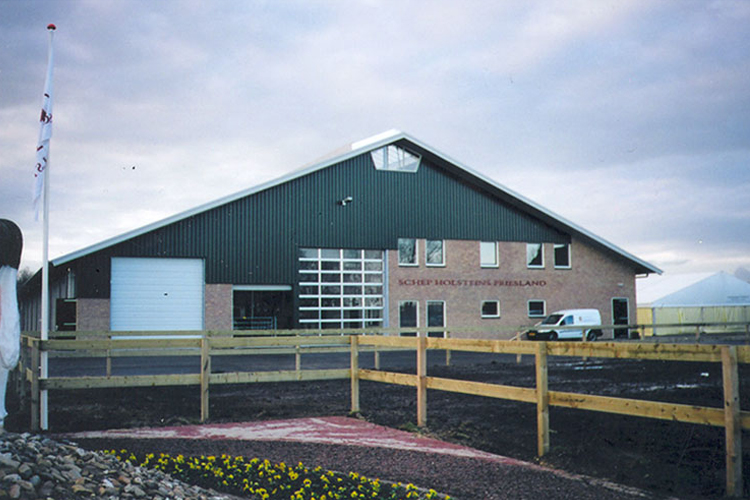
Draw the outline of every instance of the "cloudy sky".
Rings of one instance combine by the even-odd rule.
[[[40,106],[47,61],[48,23],[55,23],[54,128],[51,146],[50,253],[51,259],[248,187],[279,177],[343,145],[395,127],[670,273],[728,271],[750,266],[750,2],[742,1],[424,1],[219,1],[1,0],[0,5],[0,216],[21,224],[26,242],[22,265],[35,271],[41,264],[42,224],[34,221],[31,198]]]

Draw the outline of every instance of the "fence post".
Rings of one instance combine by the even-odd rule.
[[[726,450],[726,495],[732,497],[742,497],[743,493],[741,424],[741,411],[739,394],[738,364],[736,346],[724,346],[721,350],[723,382],[725,422]]]
[[[420,335],[417,339],[417,425],[423,428],[426,424],[427,400],[426,377],[427,366],[426,337]]]
[[[359,337],[356,335],[349,336],[351,348],[350,353],[350,369],[351,391],[351,413],[358,413],[360,410],[359,374],[359,345],[358,341]]]
[[[538,456],[543,456],[549,452],[550,443],[549,440],[549,409],[548,376],[547,342],[541,342],[537,345],[536,352],[536,387],[537,409],[538,441]]]
[[[30,426],[32,432],[40,432],[40,386],[39,382],[40,372],[40,362],[39,339],[31,339],[31,358],[30,362],[31,366],[30,397]]]
[[[295,370],[297,373],[297,375],[298,381],[301,377],[301,373],[300,375],[301,367],[301,348],[299,344],[298,343],[295,347]]]
[[[445,354],[446,358],[445,361],[445,365],[450,367],[451,363],[451,351],[450,349],[446,349]],[[450,332],[446,330],[444,335],[446,339],[450,339]]]
[[[111,349],[111,348],[108,348],[106,352],[106,375],[107,377],[111,377],[112,368]],[[110,347],[111,347],[112,337],[113,336],[109,335],[107,337],[109,341]]]
[[[201,337],[201,419],[201,423],[206,422],[209,418],[209,387],[211,370],[210,353],[210,342],[208,337],[205,335]]]

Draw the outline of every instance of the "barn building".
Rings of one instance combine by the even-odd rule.
[[[605,325],[635,322],[635,278],[661,270],[401,132],[391,132],[354,144],[332,157],[263,185],[254,187],[52,260],[50,267],[52,330],[101,331],[274,329],[323,329],[445,327],[467,327],[462,336],[508,338],[521,326],[533,324],[553,310],[583,307],[599,308]],[[39,274],[22,294],[24,330],[39,329]]]
[[[737,326],[718,325],[718,323],[750,323],[750,283],[724,272],[716,273],[699,273],[653,276],[637,282],[637,320],[638,324],[669,325],[650,328],[644,331],[644,335],[665,335],[687,333],[693,334],[696,330],[695,324],[701,323],[708,324],[701,327],[701,331],[709,333],[722,333],[745,329]]]

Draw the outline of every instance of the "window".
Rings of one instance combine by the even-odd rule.
[[[421,157],[395,145],[389,145],[371,152],[371,158],[376,169],[378,170],[415,173],[419,167]]]
[[[443,240],[426,240],[425,249],[425,261],[427,266],[445,266],[444,249],[444,244]]]
[[[528,308],[528,317],[546,317],[546,304],[544,300],[529,300],[527,304]]]
[[[481,267],[499,267],[498,258],[497,242],[480,242],[480,263]]]
[[[427,301],[427,327],[430,328],[445,327],[445,301]],[[434,331],[436,332],[427,332],[427,337],[445,337],[445,332]]]
[[[403,301],[399,303],[399,328],[418,328],[418,302],[414,301]],[[400,331],[400,336],[416,336],[418,332],[414,331]]]
[[[544,250],[543,244],[539,243],[527,243],[527,268],[544,268]]]
[[[570,244],[555,244],[553,248],[554,248],[554,267],[557,268],[567,269],[571,268],[570,253]]]
[[[481,309],[481,318],[500,318],[500,312],[499,301],[495,300],[488,300],[482,302]]]
[[[382,251],[378,250],[301,248],[299,252],[299,321],[302,328],[317,329],[355,329],[382,326],[383,322],[384,297],[383,293],[384,267],[384,256]]]
[[[418,265],[417,254],[417,240],[412,238],[398,238],[398,245],[399,265],[404,266],[414,266]]]

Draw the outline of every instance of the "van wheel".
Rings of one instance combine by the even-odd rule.
[[[558,336],[557,332],[553,331],[549,334],[549,340],[552,341],[556,341],[558,340]]]
[[[591,330],[587,332],[587,333],[586,339],[589,341],[596,341],[598,337],[595,331]]]

